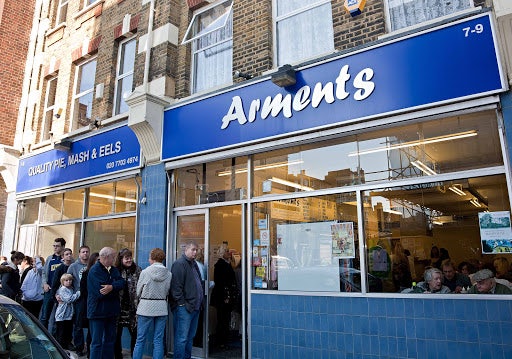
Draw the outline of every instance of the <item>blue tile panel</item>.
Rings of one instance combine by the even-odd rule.
[[[146,204],[139,204],[139,209],[138,224],[139,228],[137,242],[137,260],[139,265],[143,268],[149,265],[148,260],[150,250],[156,247],[166,249],[167,191],[167,177],[164,164],[158,164],[145,167],[142,172],[142,196],[146,195]]]
[[[492,300],[409,298],[380,298],[301,296],[254,294],[251,298],[251,354],[253,359],[285,359],[289,358],[312,359],[365,358],[420,358],[431,359],[512,358],[512,300]]]

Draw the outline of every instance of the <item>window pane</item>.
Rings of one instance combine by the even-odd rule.
[[[435,174],[503,165],[496,117],[492,111],[488,111],[464,116],[460,116],[376,131],[369,131],[356,135],[259,154],[254,156],[254,196],[323,189],[374,182],[428,176]]]
[[[409,26],[417,24],[440,17],[473,7],[472,0],[447,1],[443,0],[431,0],[427,1],[423,0],[410,0],[406,1],[396,0],[387,0],[388,2],[391,25],[391,31],[397,30]]]
[[[509,217],[510,207],[505,175],[497,175],[488,177],[462,178],[457,180],[378,189],[364,192],[365,235],[368,252],[368,274],[382,279],[384,292],[398,292],[411,287],[413,281],[418,282],[423,281],[423,273],[427,267],[433,266],[442,270],[441,261],[449,257],[455,264],[455,269],[463,262],[476,263],[480,261],[491,264],[495,256],[489,248],[494,248],[500,241],[482,241],[478,217],[488,211],[492,213],[507,211]],[[508,239],[508,247],[510,251],[512,242]],[[445,286],[451,285],[445,278]]]
[[[288,17],[278,20],[276,25],[277,51],[277,62],[278,66],[296,63],[302,60],[326,53],[334,50],[334,39],[332,21],[331,6],[330,2],[324,4]],[[322,37],[317,35],[322,33]]]
[[[70,190],[65,192],[64,195],[63,220],[71,219],[75,219],[82,218],[84,202],[84,189],[78,190]]]
[[[253,208],[254,223],[253,228],[252,272],[253,288],[279,290],[353,292],[361,292],[361,278],[357,231],[357,209],[355,192],[341,194],[307,198],[300,198],[255,204]],[[380,279],[376,278],[370,285],[380,287]]]
[[[125,74],[131,72],[133,72],[135,59],[135,53],[136,43],[135,39],[134,39],[122,44],[120,60],[120,67],[118,73],[121,74]]]
[[[88,217],[136,211],[137,199],[137,187],[134,179],[130,179],[112,183],[108,183],[92,187],[90,188],[89,196]]]
[[[24,225],[25,224],[32,224],[37,223],[38,219],[40,198],[34,199],[28,199],[20,203],[19,207],[19,212],[20,224]]]
[[[238,200],[246,198],[247,174],[247,157],[230,159],[176,170],[175,174],[176,188],[176,206],[186,206],[207,203],[211,203]]]
[[[96,221],[87,222],[85,228],[85,244],[91,248],[91,252],[99,251],[102,248],[108,246],[113,248],[117,251],[123,248],[130,248],[135,255],[135,226],[136,218],[134,217],[129,217]]]
[[[94,86],[96,67],[96,60],[94,60],[79,66],[79,85],[78,89],[79,89],[77,93],[81,93],[87,90],[92,90]]]
[[[231,1],[226,1],[206,10],[201,10],[194,15],[187,33],[185,35],[183,44],[184,43],[191,41],[207,34],[223,28],[229,20],[231,16]]]
[[[91,92],[78,98],[76,102],[77,112],[77,118],[78,124],[82,126],[86,126],[91,123],[92,111],[93,93]]]
[[[49,223],[58,221],[62,220],[63,196],[62,193],[50,195],[45,197],[45,199],[42,203],[42,215],[41,219],[42,223]]]
[[[118,81],[117,85],[116,102],[116,109],[115,114],[119,114],[124,113],[129,111],[129,107],[125,101],[128,96],[132,93],[133,75],[128,75]]]
[[[53,254],[53,245],[55,238],[63,237],[66,241],[66,247],[72,249],[75,256],[75,258],[80,244],[81,223],[74,223],[70,224],[57,225],[41,227],[38,238],[38,249],[36,253],[45,256]]]
[[[194,92],[198,92],[217,86],[230,83],[232,80],[232,40],[231,40],[206,49],[196,53],[194,58],[195,74],[195,81]]]

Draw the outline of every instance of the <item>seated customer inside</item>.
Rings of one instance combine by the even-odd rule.
[[[468,291],[469,294],[512,294],[512,290],[505,285],[496,282],[496,280],[492,271],[488,269],[482,269],[474,274],[473,279],[475,283]]]
[[[411,288],[406,289],[401,293],[412,293],[435,294],[443,294],[450,293],[450,289],[442,284],[443,280],[443,273],[439,269],[431,267],[424,271],[424,281],[420,282],[415,286]]]

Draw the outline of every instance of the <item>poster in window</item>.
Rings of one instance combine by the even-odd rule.
[[[336,223],[331,225],[332,242],[332,257],[337,259],[354,258],[355,254],[354,233],[353,222],[344,222],[340,223]]]
[[[479,213],[479,223],[482,246],[482,254],[512,253],[512,232],[510,220],[510,211],[499,211],[497,212],[483,212]]]

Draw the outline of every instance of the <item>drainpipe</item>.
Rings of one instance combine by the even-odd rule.
[[[150,58],[152,46],[153,32],[153,27],[155,7],[155,0],[150,0],[150,10],[148,24],[148,31],[146,45],[146,52],[144,70],[143,87],[144,93],[149,93],[149,80]]]

